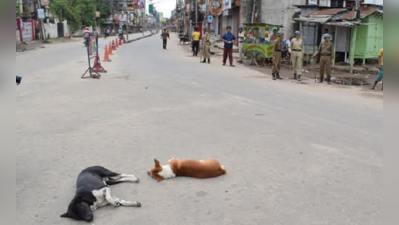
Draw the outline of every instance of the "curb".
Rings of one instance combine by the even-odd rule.
[[[139,40],[153,36],[154,35],[148,35],[146,36],[145,36],[131,40],[127,41],[127,43],[131,43]]]

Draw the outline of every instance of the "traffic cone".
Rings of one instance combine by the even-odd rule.
[[[109,55],[113,55],[112,49],[112,45],[110,40],[108,48],[108,53]]]
[[[127,42],[126,38],[124,36],[123,40],[123,44],[126,44]]]
[[[109,54],[108,49],[106,44],[105,49],[105,53],[103,62],[111,62],[111,60],[109,58]]]
[[[122,46],[122,39],[119,39],[119,46]]]
[[[112,50],[116,51],[117,50],[114,39],[112,42]]]
[[[93,70],[95,72],[105,72],[105,69],[101,66],[100,57],[97,55],[96,55],[94,63]]]
[[[119,48],[118,39],[117,37],[116,40],[116,48]]]

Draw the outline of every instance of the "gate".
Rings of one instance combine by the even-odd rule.
[[[64,23],[57,23],[57,27],[58,35],[59,38],[63,38],[65,35],[64,27]]]

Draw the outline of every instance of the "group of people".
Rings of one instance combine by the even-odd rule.
[[[334,49],[332,42],[330,41],[331,35],[327,33],[323,35],[323,41],[317,51],[313,56],[314,59],[320,54],[320,72],[319,83],[323,83],[324,79],[327,83],[331,83],[331,67],[332,63],[335,58]],[[296,30],[295,34],[295,38],[290,41],[291,63],[293,74],[292,79],[299,80],[301,79],[302,74],[304,42],[301,36],[301,32]],[[278,79],[282,79],[279,74],[281,67],[281,59],[282,51],[284,43],[284,32],[279,32],[278,37],[275,41],[273,48],[273,66],[272,75],[274,80]],[[328,77],[325,78],[325,72]]]
[[[210,64],[211,63],[210,58],[210,43],[211,45],[210,39],[210,35],[209,31],[207,27],[204,27],[203,30],[204,30],[204,34],[202,38],[202,44],[201,49],[203,61],[200,62],[202,63],[206,63]],[[197,57],[200,50],[200,43],[201,35],[198,29],[199,28],[195,28],[193,33],[192,34],[192,44],[193,56]]]
[[[319,83],[323,83],[325,80],[329,85],[331,82],[331,74],[333,61],[335,60],[335,56],[334,47],[332,41],[332,37],[326,29],[322,37],[322,41],[317,51],[313,56],[314,60],[320,55],[320,64],[319,79]],[[300,80],[302,74],[304,42],[301,36],[300,30],[295,32],[296,37],[289,41],[290,45],[289,47],[291,54],[291,64],[293,71],[293,75],[292,79]],[[273,48],[273,66],[272,75],[274,80],[281,79],[279,72],[281,68],[281,63],[282,49],[284,45],[284,33],[280,32],[278,37],[275,41]],[[379,56],[378,65],[379,71],[375,81],[371,89],[374,90],[377,84],[383,80],[383,49],[381,49],[378,55]],[[383,84],[382,87],[383,90]]]
[[[272,34],[276,36],[273,47],[273,65],[272,74],[273,80],[282,79],[280,74],[282,59],[283,48],[288,44],[290,55],[292,74],[292,79],[297,80],[301,80],[303,63],[304,49],[304,42],[300,31],[295,31],[295,37],[288,40],[284,40],[284,32],[280,32],[277,34]],[[332,41],[332,37],[326,29],[322,37],[322,41],[317,51],[312,57],[316,60],[316,57],[320,56],[319,84],[325,81],[329,84],[331,83],[331,75],[333,60],[335,60],[335,56],[334,47]],[[236,39],[235,35],[231,33],[231,26],[226,27],[227,32],[222,37],[222,41],[224,42],[223,61],[223,66],[225,66],[228,58],[231,67],[236,67],[233,63],[233,43]],[[210,62],[210,34],[208,28],[204,26],[204,34],[202,46],[203,59],[202,63]],[[201,35],[196,27],[192,35],[192,40],[193,56],[198,56]],[[377,84],[383,80],[383,49],[381,49],[379,53],[379,72],[372,88],[370,89],[375,89]],[[243,57],[245,36],[242,28],[240,28],[238,39],[240,58],[241,60]],[[165,29],[162,35],[164,42],[164,47],[166,50],[166,41],[170,34]]]
[[[232,34],[231,29],[230,25],[226,30],[228,31],[222,36],[222,40],[224,43],[223,62],[223,66],[225,66],[227,61],[227,58],[229,58],[229,62],[231,67],[236,67],[233,63],[233,41],[237,39],[236,38],[234,34]],[[203,28],[204,31],[204,35],[202,39],[202,46],[201,48],[203,60],[201,63],[206,63],[210,64],[210,55],[211,57],[210,49],[211,45],[209,29],[206,27]],[[193,45],[193,56],[198,56],[199,49],[200,43],[200,36],[201,36],[197,28],[196,27],[192,35]]]

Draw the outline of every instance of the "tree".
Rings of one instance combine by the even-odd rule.
[[[111,14],[109,6],[102,1],[94,0],[50,0],[50,7],[53,12],[57,15],[60,20],[66,19],[71,26],[72,31],[74,32],[80,29],[85,26],[95,26],[95,14],[94,10],[100,11],[101,15],[100,20],[99,19],[100,24],[104,22],[104,19],[108,18]]]

